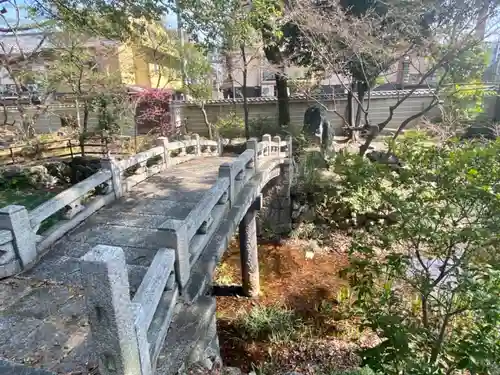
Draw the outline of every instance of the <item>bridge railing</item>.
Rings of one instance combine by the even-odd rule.
[[[174,314],[175,307],[180,295],[188,302],[196,299],[205,290],[196,282],[197,287],[190,290],[188,283],[194,275],[191,270],[227,215],[234,205],[237,197],[247,183],[258,171],[259,164],[267,157],[288,157],[291,152],[291,139],[283,141],[277,137],[264,136],[262,143],[254,139],[247,140],[247,149],[232,162],[220,165],[218,177],[212,187],[206,191],[201,199],[184,220],[169,219],[157,229],[165,247],[158,250],[137,291],[131,300],[124,253],[121,248],[99,245],[85,255],[82,261],[82,275],[84,281],[93,340],[98,351],[107,355],[101,357],[103,375],[113,374],[120,375],[128,374],[151,375],[155,373],[155,366]],[[137,157],[134,162],[140,163],[160,150],[153,149],[151,154]],[[191,143],[175,144],[181,146],[191,147]],[[122,169],[130,166],[130,162],[122,165]],[[115,370],[107,371],[107,363]]]
[[[197,157],[216,155],[222,153],[221,144],[217,141],[201,139],[196,133],[188,140],[169,142],[167,138],[158,138],[156,147],[121,160],[117,160],[111,155],[101,161],[102,170],[62,192],[30,211],[23,206],[12,205],[0,209],[0,231],[8,230],[13,238],[5,248],[0,243],[0,278],[10,276],[33,265],[42,254],[55,242],[98,210],[121,196],[141,181],[169,167]],[[42,227],[43,233],[37,234]]]

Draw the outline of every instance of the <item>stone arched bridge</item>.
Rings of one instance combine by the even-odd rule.
[[[278,195],[285,211],[281,225],[288,226],[291,164],[291,139],[284,140],[266,135],[260,143],[255,139],[247,140],[247,150],[237,157],[223,157],[221,144],[203,139],[195,135],[191,140],[172,142],[160,137],[156,147],[123,160],[105,159],[102,170],[31,211],[21,206],[7,206],[0,211],[0,374],[68,374],[135,375],[174,374],[191,361],[209,363],[220,356],[215,321],[215,298],[207,294],[214,270],[233,235],[239,230],[243,292],[249,296],[257,295],[259,287],[255,212],[260,209],[262,188],[272,180],[279,181]],[[64,219],[42,232],[49,218],[62,212]]]

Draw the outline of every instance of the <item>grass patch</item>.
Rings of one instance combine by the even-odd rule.
[[[237,319],[236,326],[240,332],[243,338],[259,341],[269,341],[273,343],[286,342],[296,339],[304,333],[305,327],[301,318],[296,315],[293,311],[285,307],[275,306],[254,306],[251,310],[240,314]]]
[[[322,363],[317,364],[313,366],[314,370],[310,368],[309,370],[314,372],[306,372],[309,374],[313,373],[315,375],[376,375],[369,367],[347,369],[349,370],[338,370],[334,364],[329,363],[327,359]],[[257,375],[274,375],[295,374],[296,372],[284,371],[279,363],[274,363],[272,360],[265,363],[258,367],[253,369]]]
[[[31,188],[27,188],[23,189],[7,189],[0,191],[0,208],[9,205],[23,205],[29,210],[36,208],[36,207],[55,196],[59,192],[49,191],[45,191],[37,189]]]
[[[28,211],[32,210],[53,197],[58,194],[58,191],[45,191],[40,189],[36,189],[29,187],[21,189],[5,189],[0,191],[0,207],[4,207],[10,205],[20,205],[25,206]],[[42,222],[37,233],[41,233],[55,224],[61,219],[60,215],[56,213]]]

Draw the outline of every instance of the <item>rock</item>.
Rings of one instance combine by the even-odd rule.
[[[466,129],[464,133],[461,137],[462,140],[467,139],[480,139],[495,140],[498,135],[495,131],[495,128],[490,126],[484,125],[476,124],[470,126]]]
[[[37,166],[32,166],[25,169],[24,172],[25,175],[29,184],[35,187],[51,188],[57,185],[58,180],[53,176],[49,173],[46,167],[42,165],[35,165]]]
[[[71,169],[71,184],[75,184],[82,181],[87,178],[94,174],[101,169],[100,159],[95,158],[83,157],[75,157],[67,164]]]
[[[5,178],[12,178],[17,177],[24,176],[22,167],[17,165],[12,165],[14,166],[9,166],[3,169],[2,170],[0,174]]]
[[[321,248],[316,240],[309,240],[306,246],[305,247],[305,258],[308,259],[313,259],[315,255],[321,252]]]
[[[391,169],[398,170],[403,166],[401,162],[397,156],[391,153],[388,154],[388,153],[380,151],[373,151],[371,152],[366,154],[366,156],[370,161],[388,165]]]
[[[61,184],[67,184],[71,182],[72,170],[68,163],[63,161],[56,161],[58,162],[53,162],[45,164],[45,166],[51,175],[58,179]]]

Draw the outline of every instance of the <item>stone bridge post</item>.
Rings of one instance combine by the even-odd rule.
[[[129,294],[129,284],[124,252],[121,248],[102,245],[98,245],[80,259],[82,280],[85,290],[87,308],[94,345],[99,357],[99,370],[102,375],[128,374],[132,375],[144,375],[141,370],[138,342],[134,325],[134,316],[132,303]]]
[[[262,201],[259,196],[254,203],[249,208],[239,225],[239,236],[242,278],[243,295],[254,298],[258,297],[260,290],[258,253],[256,216],[257,212],[261,207]]]
[[[0,209],[0,278],[6,277],[28,268],[33,265],[37,258],[36,243],[36,235],[31,226],[28,211],[24,206],[14,205],[10,205]]]

